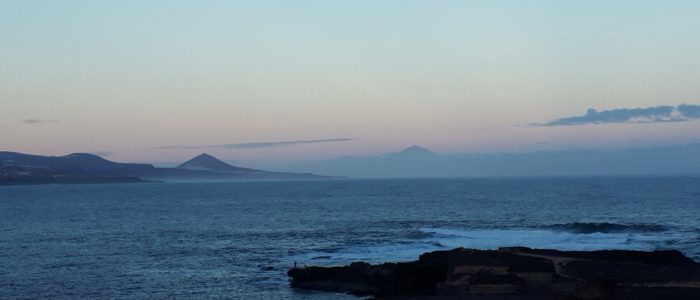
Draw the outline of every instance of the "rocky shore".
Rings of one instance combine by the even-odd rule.
[[[373,265],[361,261],[340,267],[316,267],[294,268],[288,271],[292,288],[349,293],[360,296],[388,299],[634,299],[700,299],[700,264],[685,256],[679,251],[669,250],[648,252],[617,250],[591,251],[564,251],[518,247],[511,247],[492,250],[458,249],[425,253],[416,261]]]

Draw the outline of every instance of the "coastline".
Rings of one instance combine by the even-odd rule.
[[[315,267],[293,268],[287,273],[291,280],[291,287],[297,289],[346,293],[359,296],[389,299],[452,299],[459,297],[474,299],[700,299],[700,264],[675,250],[639,251],[623,250],[565,251],[519,247],[504,247],[497,250],[456,249],[423,253],[416,261],[401,263],[386,263],[373,265],[359,261],[343,267]]]
[[[19,177],[9,178],[0,178],[0,186],[11,186],[34,185],[68,184],[116,184],[139,183],[156,183],[160,181],[143,180],[143,179],[136,177],[79,177],[63,176],[61,177],[29,177],[23,178]]]

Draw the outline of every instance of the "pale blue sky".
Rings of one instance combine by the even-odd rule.
[[[70,152],[112,152],[115,160],[176,161],[203,150],[197,146],[352,138],[353,141],[287,144],[283,147],[257,148],[218,148],[208,151],[228,159],[299,159],[382,153],[417,143],[442,153],[537,150],[542,148],[619,147],[700,141],[699,121],[665,123],[596,125],[549,128],[518,126],[584,114],[589,107],[600,110],[700,103],[700,1],[0,1],[0,149],[58,155]],[[162,149],[172,145],[189,145],[196,149]]]

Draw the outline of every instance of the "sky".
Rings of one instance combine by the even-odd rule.
[[[695,115],[700,96],[700,3],[696,1],[220,1],[20,1],[0,0],[0,150],[52,155],[82,152],[97,153],[115,161],[177,162],[205,151],[227,160],[307,160],[394,152],[417,143],[440,154],[509,152],[567,149],[614,148],[700,143],[700,116]]]

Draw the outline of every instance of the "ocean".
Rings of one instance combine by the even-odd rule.
[[[648,177],[640,178],[601,177],[585,178],[430,179],[199,183],[161,183],[88,185],[0,186],[0,299],[125,299],[201,298],[220,299],[355,299],[347,295],[296,291],[290,288],[286,272],[292,265],[340,265],[359,260],[373,262],[414,260],[422,252],[460,247],[488,249],[514,245],[568,250],[621,249],[677,249],[700,261],[700,177]]]

